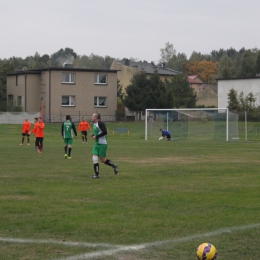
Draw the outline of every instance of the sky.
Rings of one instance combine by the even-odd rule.
[[[14,56],[23,58],[33,55],[37,52],[41,55],[46,54],[50,55],[62,48],[70,47],[79,55],[90,55],[91,53],[102,56],[109,56],[120,59],[127,58],[158,62],[161,56],[160,49],[164,48],[167,42],[172,43],[177,53],[185,53],[189,59],[193,51],[209,54],[212,50],[227,49],[232,47],[239,51],[243,46],[247,49],[260,48],[260,35],[259,31],[260,21],[260,0],[151,0],[13,0],[0,0],[0,59],[7,59]]]

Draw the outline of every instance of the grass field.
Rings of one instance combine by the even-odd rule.
[[[60,132],[60,125],[46,125],[44,145],[45,149],[42,154],[32,151],[33,146],[19,146],[21,139],[21,125],[1,125],[0,132],[1,165],[0,182],[0,260],[55,259],[59,260],[94,259],[126,260],[131,259],[162,259],[195,260],[196,247],[205,241],[214,244],[218,251],[218,259],[227,260],[244,260],[257,259],[260,255],[259,245],[260,229],[260,155],[259,142],[260,137],[255,130],[260,126],[256,123],[249,126],[248,142],[241,141],[231,142],[191,142],[187,141],[169,142],[152,139],[144,142],[144,123],[108,123],[109,133],[108,139],[109,145],[107,157],[119,165],[119,175],[114,175],[112,168],[102,164],[100,168],[101,179],[94,180],[89,177],[93,174],[92,154],[93,141],[89,140],[88,144],[82,144],[80,138],[73,143],[72,160],[64,160],[63,142]],[[128,127],[131,135],[124,134],[112,134],[114,127]]]

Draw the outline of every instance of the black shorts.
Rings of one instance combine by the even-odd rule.
[[[41,143],[43,142],[44,138],[42,137],[36,137],[36,142]]]
[[[81,131],[81,135],[87,136],[87,131]]]
[[[23,138],[25,136],[29,137],[31,135],[27,133],[22,133]]]
[[[167,139],[171,139],[171,135],[166,135]]]

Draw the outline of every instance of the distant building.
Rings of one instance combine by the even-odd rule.
[[[244,97],[248,95],[251,91],[256,99],[256,106],[260,106],[260,77],[251,77],[249,78],[227,78],[217,79],[218,85],[218,107],[221,107],[226,108],[228,105],[228,94],[232,88],[236,91],[237,91],[238,95],[242,92],[244,93]]]
[[[31,112],[44,111],[45,122],[55,122],[60,121],[61,115],[71,114],[72,115],[90,115],[97,111],[102,115],[111,116],[111,120],[115,120],[115,112],[117,108],[117,70],[104,70],[88,69],[74,68],[70,66],[55,68],[47,68],[35,70],[22,70],[7,74],[7,100],[8,104],[21,105],[24,112]]]
[[[192,87],[195,91],[198,95],[199,94],[203,91],[204,87],[204,82],[196,75],[191,75],[189,76],[188,77],[188,81],[190,85],[190,87]]]
[[[198,106],[202,106],[204,105],[206,107],[213,107],[213,106],[217,108],[218,106],[218,99],[217,88],[213,86],[209,85],[205,86],[207,87],[204,87],[203,91],[198,94],[197,99],[196,105]]]
[[[127,86],[131,84],[131,78],[132,80],[134,74],[138,72],[143,71],[148,75],[154,74],[157,71],[158,74],[162,80],[164,80],[171,77],[181,73],[177,71],[169,69],[165,67],[165,63],[159,64],[161,65],[155,65],[152,61],[151,63],[143,62],[136,62],[126,59],[124,59],[119,61],[118,60],[114,60],[110,68],[110,69],[114,70],[118,70],[118,71],[117,75],[124,92]]]
[[[166,68],[164,63],[157,65],[155,65],[152,61],[151,63],[143,62],[135,62],[128,59],[124,59],[119,61],[118,60],[114,60],[110,68],[110,69],[118,71],[117,76],[123,91],[124,93],[126,88],[126,87],[130,85],[131,84],[131,80],[135,74],[141,71],[145,72],[148,76],[154,74],[156,71],[162,80],[164,80],[171,77],[181,73],[177,71]],[[125,115],[126,119],[133,120],[137,120],[138,115],[131,113],[126,107],[125,111]],[[144,119],[145,114],[143,110],[141,118]]]

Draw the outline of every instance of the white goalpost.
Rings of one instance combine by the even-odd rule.
[[[185,109],[146,109],[145,118],[145,140],[152,139],[158,139],[160,135],[159,129],[161,128],[171,132],[172,137],[180,140],[209,141],[213,140],[220,141],[224,141],[239,140],[238,125],[238,115],[229,111],[228,108],[187,108]]]

